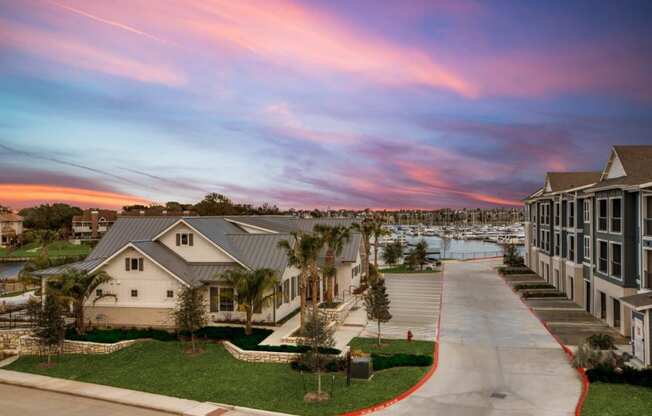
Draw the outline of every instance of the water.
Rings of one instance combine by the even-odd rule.
[[[13,279],[17,279],[19,273],[25,265],[25,262],[2,262],[0,265],[0,281],[5,280]]]
[[[502,256],[504,251],[503,246],[495,243],[479,240],[470,240],[448,239],[446,247],[443,247],[442,240],[439,236],[426,236],[420,237],[410,236],[406,236],[406,239],[409,244],[416,244],[422,239],[426,241],[429,249],[440,250],[440,256],[434,255],[431,257],[438,258],[443,257],[457,259],[466,259],[487,257]],[[519,252],[522,256],[524,252],[524,246],[516,246]],[[409,246],[406,250],[408,252]]]

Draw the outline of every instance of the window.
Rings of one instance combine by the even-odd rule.
[[[591,250],[590,248],[591,244],[591,240],[590,236],[584,236],[584,240],[583,255],[585,261],[589,260],[591,257]]]
[[[219,289],[216,287],[210,287],[209,291],[210,311],[214,313],[219,312]]]
[[[193,233],[177,233],[176,236],[176,245],[178,246],[185,245],[189,246],[193,246],[194,241],[194,237]]]
[[[584,223],[590,223],[591,219],[590,211],[591,213],[590,200],[588,199],[584,199],[583,202],[583,215]]]
[[[560,224],[560,208],[561,210],[560,203],[558,202],[556,203],[555,204],[554,225],[557,226],[561,225]]]
[[[574,300],[574,279],[575,278],[571,277],[569,279],[569,298],[570,300]]]
[[[598,241],[598,271],[607,275],[608,271],[608,246],[606,241]]]
[[[620,301],[616,299],[612,299],[613,305],[613,325],[616,329],[620,329],[621,320],[620,315]]]
[[[621,224],[622,224],[622,198],[615,198],[611,200],[611,218],[610,231],[613,233],[620,233],[622,230]]]
[[[282,305],[283,299],[283,287],[280,283],[278,286],[277,284],[276,291],[275,302],[276,308],[278,308]]]
[[[294,300],[296,296],[297,291],[296,289],[297,281],[297,277],[295,276],[294,275],[291,279],[291,300]]]
[[[607,199],[599,199],[598,202],[598,228],[597,226],[598,231],[602,231],[607,232],[607,214],[608,208]]]
[[[568,259],[574,261],[575,261],[575,236],[573,235],[569,235],[568,238]]]
[[[172,290],[167,290],[166,295],[167,298],[173,298],[174,296],[174,291]]]
[[[283,299],[284,303],[289,303],[290,299],[290,280],[285,280],[283,283]]]
[[[127,257],[126,259],[125,257],[125,270],[128,271],[143,271],[144,267],[143,263],[143,259],[142,257],[138,258],[131,258]]]
[[[622,274],[622,245],[617,243],[611,243],[611,277],[621,278]]]
[[[560,256],[561,244],[561,242],[560,233],[555,233],[555,244],[554,251],[556,256]]]
[[[134,289],[132,289],[131,292],[131,297],[136,298],[138,297],[138,290]]]
[[[96,297],[100,297],[104,294],[103,293],[102,289],[96,289],[96,292],[95,290]]]
[[[569,200],[568,205],[568,227],[571,228],[575,227],[575,203]]]
[[[229,312],[234,311],[234,292],[233,288],[219,287],[219,307],[221,312]]]
[[[606,301],[606,294],[602,292],[598,292],[600,293],[600,318],[604,320],[606,320],[606,306],[607,308]]]

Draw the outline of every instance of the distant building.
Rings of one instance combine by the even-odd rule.
[[[157,217],[162,216],[175,217],[182,216],[186,217],[191,216],[198,216],[198,213],[196,211],[187,209],[181,210],[171,210],[164,207],[150,207],[142,209],[135,209],[124,211],[119,214],[120,217],[137,217],[142,216],[153,217],[151,216]]]
[[[72,238],[78,240],[85,241],[98,240],[104,235],[117,219],[117,211],[100,209],[89,209],[84,211],[82,215],[74,216],[72,220]]]
[[[16,243],[23,232],[23,218],[20,216],[11,212],[0,212],[0,247],[10,246]]]

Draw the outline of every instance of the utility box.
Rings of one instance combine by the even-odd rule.
[[[372,362],[371,357],[352,357],[351,362],[351,377],[355,379],[362,379],[367,380],[371,377],[373,373]]]

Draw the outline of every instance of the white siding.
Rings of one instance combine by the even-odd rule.
[[[216,247],[207,239],[197,232],[182,224],[179,224],[157,239],[162,243],[171,249],[188,262],[231,262],[234,260],[224,252]],[[185,245],[176,246],[176,233],[193,233],[194,237],[193,246]]]
[[[178,293],[183,287],[181,283],[163,269],[136,250],[128,248],[114,258],[101,268],[111,276],[112,280],[98,287],[105,293],[111,293],[117,295],[117,301],[110,296],[96,301],[95,306],[105,306],[151,308],[171,308],[175,307]],[[143,258],[143,271],[134,270],[130,271],[125,271],[125,260],[129,257]],[[93,306],[94,292],[87,302],[86,306]],[[167,298],[167,290],[174,290],[174,298]],[[131,290],[138,290],[138,298],[131,297]]]

